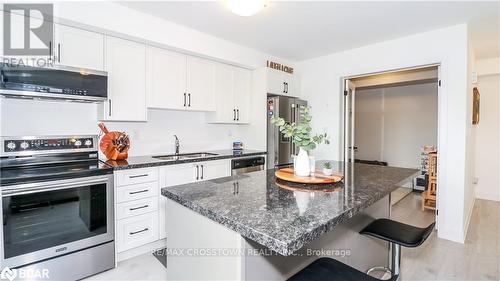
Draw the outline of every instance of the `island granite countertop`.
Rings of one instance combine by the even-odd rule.
[[[287,256],[292,254],[297,250],[373,204],[393,191],[402,183],[418,174],[419,170],[356,163],[347,167],[347,176],[343,181],[327,187],[332,192],[313,191],[309,190],[310,186],[298,184],[290,184],[275,177],[273,169],[183,185],[161,188],[162,195],[238,233],[244,237],[254,241],[282,255]],[[332,162],[335,170],[343,173],[343,162]],[[323,163],[319,162],[317,167]]]
[[[242,157],[257,156],[262,155],[266,155],[266,151],[254,150],[246,150],[223,150],[203,151],[203,153],[215,154],[213,155],[209,155],[206,157],[194,158],[178,160],[162,160],[154,157],[159,155],[138,156],[134,156],[130,157],[125,160],[121,160],[117,161],[112,160],[102,161],[106,164],[114,168],[114,170],[120,170],[140,168],[169,165],[173,165],[185,163],[191,163],[205,161],[209,161]],[[161,155],[174,155],[172,154],[166,153]],[[180,153],[183,154],[192,154],[190,153]]]

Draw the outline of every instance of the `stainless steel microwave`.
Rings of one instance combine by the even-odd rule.
[[[102,71],[88,70],[63,66],[59,66],[48,68],[41,68],[28,66],[10,65],[4,63],[0,63],[0,95],[5,97],[26,98],[71,100],[78,101],[95,102],[102,101],[107,99],[107,73]]]

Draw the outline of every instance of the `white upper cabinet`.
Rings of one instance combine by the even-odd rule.
[[[286,96],[297,97],[299,96],[299,79],[296,75],[290,74],[274,69],[268,68],[267,71],[267,92],[270,94],[282,95]]]
[[[148,81],[147,92],[148,108],[183,110],[204,111],[215,111],[214,87],[215,63],[211,61],[199,58],[189,56],[154,47],[148,47],[148,74],[147,72]]]
[[[110,36],[106,36],[106,44],[105,69],[108,73],[108,99],[103,105],[101,112],[101,119],[112,121],[146,121],[146,46],[143,44]]]
[[[55,63],[62,65],[87,69],[100,70],[104,70],[104,35],[100,33],[92,32],[59,24],[55,24],[54,27],[55,40],[53,46],[53,58]]]
[[[249,122],[249,106],[250,94],[251,72],[252,71],[241,68],[223,64],[215,64],[215,97],[216,111],[207,114],[207,123],[226,123],[243,124]]]
[[[187,56],[187,89],[188,101],[187,99],[188,108],[192,110],[205,111],[215,111],[214,85],[215,63],[211,61],[199,58]]]
[[[147,55],[148,59],[147,75],[148,79],[147,88],[147,103],[149,108],[172,109],[183,109],[187,106],[186,87],[186,56],[181,54],[158,48],[149,46]]]

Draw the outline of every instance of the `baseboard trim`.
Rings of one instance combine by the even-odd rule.
[[[163,239],[138,247],[122,252],[118,253],[117,254],[116,258],[117,262],[118,262],[130,259],[143,254],[150,253],[154,253],[152,252],[158,249],[165,248],[167,244],[166,239]]]
[[[476,199],[477,198],[473,197],[471,206],[468,212],[467,217],[467,218],[464,229],[463,238],[464,242],[465,242],[468,231],[469,226],[473,211]]]

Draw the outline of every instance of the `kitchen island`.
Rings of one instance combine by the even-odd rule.
[[[345,174],[345,181],[329,186],[328,192],[310,190],[311,186],[287,183],[276,178],[274,169],[191,184],[162,188],[162,195],[167,197],[167,273],[170,280],[285,280],[308,263],[322,255],[336,258],[361,270],[374,266],[388,265],[388,243],[358,235],[358,231],[376,218],[390,217],[390,193],[403,183],[417,174],[419,170],[350,163],[345,172],[342,162],[334,162],[335,170]]]

